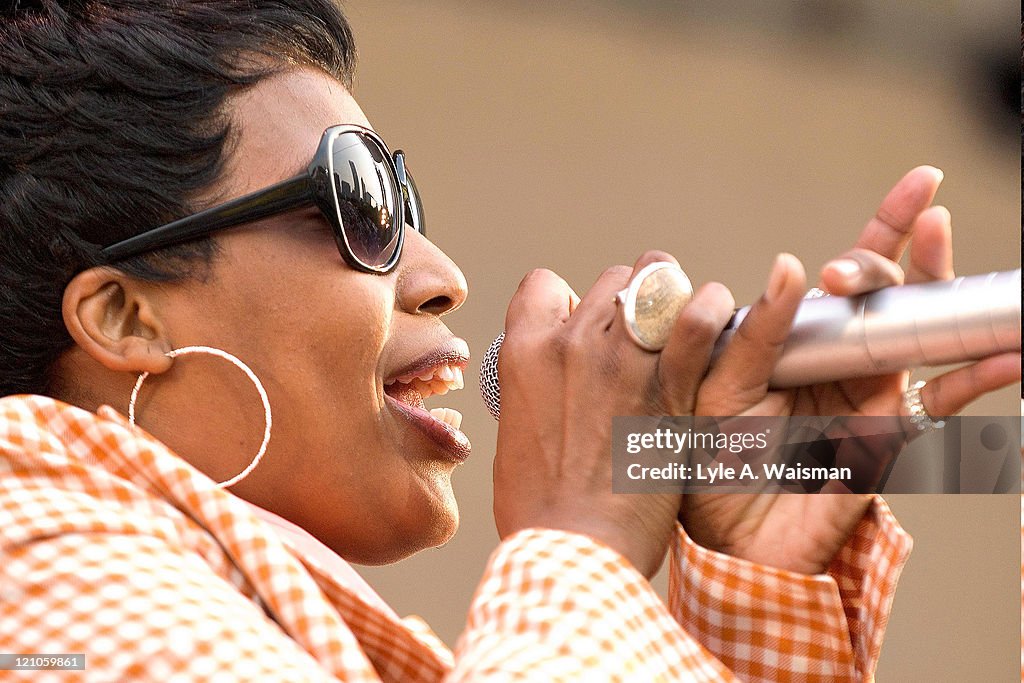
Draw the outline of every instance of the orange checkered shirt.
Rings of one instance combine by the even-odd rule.
[[[467,680],[592,681],[860,681],[872,678],[896,582],[912,543],[878,499],[825,575],[805,576],[751,564],[697,547],[680,529],[672,553],[668,605],[620,554],[586,536],[548,529],[526,529],[502,541],[490,559],[454,654],[416,618],[402,619],[317,553],[297,551],[301,543],[256,513],[248,503],[226,491],[106,406],[97,415],[38,395],[0,398],[0,653],[86,653],[85,671],[18,673],[31,680],[125,680],[452,681]]]

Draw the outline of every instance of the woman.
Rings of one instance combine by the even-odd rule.
[[[325,0],[197,3],[184,11],[172,2],[122,3],[14,3],[0,26],[4,119],[0,184],[2,379],[0,465],[0,636],[4,651],[85,653],[84,677],[98,680],[192,678],[307,680],[572,679],[860,679],[872,673],[892,589],[910,543],[879,501],[866,497],[700,498],[612,495],[607,459],[611,416],[619,414],[897,414],[907,385],[905,375],[771,393],[765,384],[806,283],[799,261],[780,255],[739,340],[709,374],[710,347],[732,312],[733,299],[721,284],[704,286],[676,322],[668,347],[656,355],[630,343],[612,299],[640,267],[672,256],[653,252],[604,274],[582,300],[549,270],[527,275],[509,306],[502,363],[503,415],[495,464],[495,517],[501,537],[454,655],[416,621],[400,620],[345,564],[392,562],[450,539],[459,521],[449,477],[470,448],[456,413],[424,410],[423,398],[460,386],[469,351],[440,320],[467,297],[459,269],[424,237],[416,193],[403,156],[386,150],[351,94],[352,37],[337,7]],[[898,183],[853,250],[823,271],[823,288],[843,295],[903,281],[897,260],[912,238],[910,280],[951,277],[948,213],[930,205],[941,175],[921,167]],[[973,397],[1019,378],[1019,356],[991,358],[931,382],[920,400],[931,414],[952,414]],[[647,584],[671,544],[674,583],[668,607]],[[254,373],[251,377],[209,349],[225,351]]]

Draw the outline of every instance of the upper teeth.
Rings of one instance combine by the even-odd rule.
[[[464,388],[463,368],[452,365],[442,365],[424,371],[419,374],[408,374],[385,382],[385,386],[389,386],[397,382],[404,384],[411,384],[415,383],[424,397],[435,394],[444,394],[451,390],[455,390]]]

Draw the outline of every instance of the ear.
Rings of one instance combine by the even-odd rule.
[[[64,291],[62,309],[64,322],[75,343],[93,359],[111,371],[139,373],[143,372],[160,373],[169,370],[172,360],[165,355],[173,348],[160,321],[155,290],[113,269],[97,267],[87,270],[75,276]]]

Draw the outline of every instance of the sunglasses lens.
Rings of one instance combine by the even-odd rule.
[[[375,269],[383,268],[391,262],[400,241],[400,228],[395,212],[400,204],[402,195],[392,170],[387,152],[369,136],[356,132],[345,132],[334,138],[332,148],[332,176],[335,204],[348,246],[352,254],[365,265]]]

